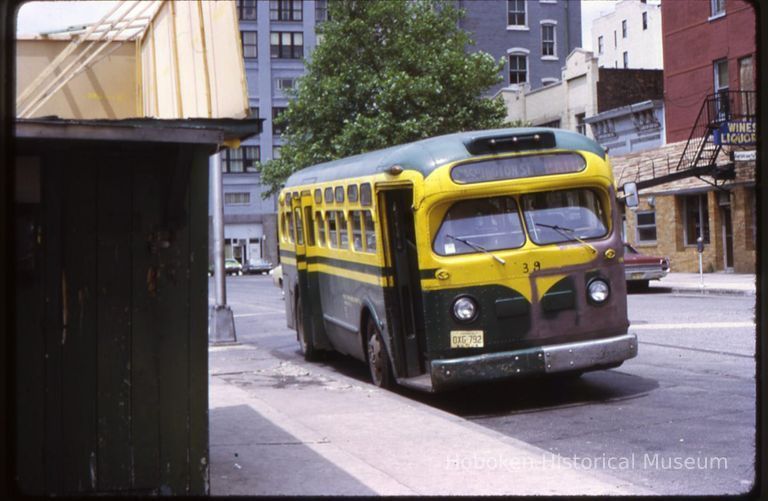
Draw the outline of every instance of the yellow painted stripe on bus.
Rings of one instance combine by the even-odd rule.
[[[350,270],[321,263],[314,263],[309,266],[309,272],[315,272],[324,273],[377,286],[382,287],[390,286],[391,281],[391,277],[380,277],[373,275]]]

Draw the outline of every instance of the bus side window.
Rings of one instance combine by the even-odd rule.
[[[367,252],[376,253],[376,243],[375,228],[370,210],[363,211],[363,219],[365,238],[365,251]]]
[[[279,233],[279,237],[281,242],[286,242],[286,228],[285,213],[281,211],[280,216]]]
[[[338,237],[336,215],[336,211],[328,211],[327,215],[328,225],[328,240],[331,248],[338,248]]]
[[[340,237],[340,248],[344,249],[348,249],[349,245],[348,230],[347,223],[344,211],[338,211],[338,222]]]
[[[307,237],[307,245],[311,246],[315,246],[315,239],[314,226],[312,220],[312,211],[311,207],[304,207],[304,219],[306,223],[307,231],[306,229]]]
[[[355,210],[350,212],[352,227],[353,250],[358,251],[362,251],[363,247],[362,237],[361,220],[361,215],[359,210]]]
[[[300,245],[304,245],[304,235],[302,221],[301,211],[298,207],[295,210],[296,235],[297,243]]]
[[[326,246],[325,229],[325,225],[323,217],[321,211],[316,211],[315,216],[315,220],[317,237],[318,245],[321,246]]]
[[[287,222],[288,228],[288,232],[287,234],[289,243],[294,243],[294,232],[293,215],[291,212],[287,212],[286,215]]]

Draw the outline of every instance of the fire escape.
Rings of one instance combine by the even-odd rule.
[[[659,185],[689,177],[696,177],[716,187],[720,187],[725,182],[735,178],[735,170],[733,161],[718,165],[717,161],[723,146],[715,141],[715,133],[725,122],[743,121],[752,122],[756,121],[756,91],[722,91],[718,93],[707,96],[704,101],[679,161],[674,169],[667,168],[667,172],[659,175],[654,171],[651,178],[637,181],[637,188],[641,189]]]

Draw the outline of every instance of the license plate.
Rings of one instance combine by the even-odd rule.
[[[451,341],[451,348],[482,348],[484,345],[484,331],[451,331],[450,335]]]

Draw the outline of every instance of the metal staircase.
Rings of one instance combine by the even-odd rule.
[[[722,91],[718,93],[706,96],[676,167],[664,175],[654,177],[637,182],[638,189],[646,188],[689,177],[697,177],[714,186],[718,186],[735,177],[734,163],[716,164],[723,145],[715,144],[714,133],[724,122],[744,120],[752,121],[756,120],[756,91]]]

